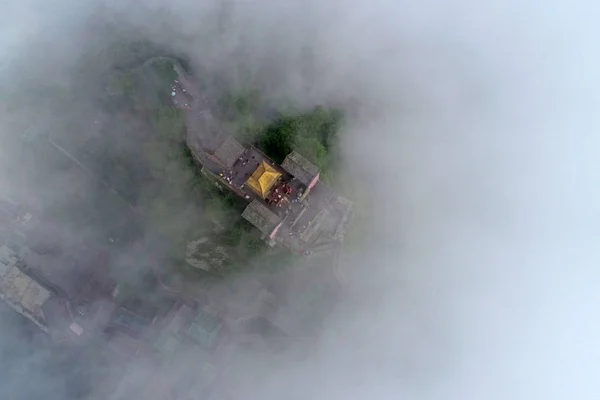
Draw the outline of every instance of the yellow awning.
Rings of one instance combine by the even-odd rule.
[[[245,183],[263,198],[265,198],[274,184],[281,175],[281,173],[276,170],[271,166],[264,161],[262,161],[257,168]]]

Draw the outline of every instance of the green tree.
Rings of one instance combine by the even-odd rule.
[[[281,118],[268,126],[267,126],[264,132],[258,140],[258,147],[277,163],[281,163],[284,159],[293,149],[293,145],[297,136],[297,121],[293,118]]]
[[[320,107],[316,107],[311,111],[293,116],[281,116],[275,121],[267,126],[259,137],[257,143],[258,147],[276,162],[281,163],[286,156],[294,149],[316,164],[324,173],[332,167],[332,153],[337,153],[337,133],[341,126],[342,114],[337,110],[331,110]]]
[[[317,138],[313,137],[308,137],[300,136],[296,139],[294,147],[296,151],[303,155],[310,160],[322,171],[328,170],[329,165],[329,160],[328,153],[325,147]]]
[[[156,133],[158,140],[165,143],[171,145],[170,150],[178,152],[179,150],[177,145],[183,141],[186,129],[185,118],[185,111],[181,109],[170,106],[163,106],[158,109],[156,123]]]
[[[178,78],[178,73],[174,70],[172,62],[167,60],[162,60],[153,64],[153,68],[155,72],[161,81],[163,83],[167,85],[171,83]]]
[[[119,71],[113,72],[108,79],[107,91],[110,96],[122,97],[127,97],[133,95],[137,91],[138,87],[137,75],[134,70],[124,71]]]

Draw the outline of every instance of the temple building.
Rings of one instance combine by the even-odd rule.
[[[304,198],[315,185],[319,179],[320,175],[319,169],[307,159],[296,151],[292,151],[284,160],[282,164],[282,168],[291,175],[295,177],[299,181],[306,186],[306,190],[303,194]]]
[[[282,219],[265,205],[258,200],[254,200],[245,209],[242,214],[242,217],[252,224],[262,232],[267,237],[271,239],[276,235],[278,230],[282,223]]]
[[[203,150],[190,144],[197,161],[203,167],[202,172],[208,177],[212,177],[219,186],[224,186],[249,202],[241,216],[255,226],[262,234],[263,239],[271,246],[279,244],[301,253],[310,253],[314,250],[329,247],[332,243],[342,241],[352,209],[352,203],[336,193],[320,181],[320,169],[298,152],[294,151],[287,155],[281,165],[277,165],[269,157],[253,146],[244,147],[228,134],[220,133],[213,138],[209,147]]]
[[[231,168],[245,150],[241,144],[231,136],[221,134],[216,137],[211,146],[213,148],[208,151],[208,156],[225,169]]]
[[[262,198],[266,198],[273,186],[282,175],[282,174],[264,160],[263,160],[245,183],[249,187]]]
[[[223,129],[214,116],[215,106],[198,89],[198,85],[189,78],[179,65],[176,69],[180,79],[175,82],[173,104],[186,110],[186,142],[195,161],[201,168],[203,174],[221,188],[226,188],[247,201],[248,205],[241,215],[262,232],[262,238],[270,245],[283,245],[296,252],[307,254],[340,242],[345,234],[352,212],[352,203],[336,193],[320,180],[322,171],[305,156],[295,150],[291,151],[279,166],[259,149],[251,145],[244,145]]]

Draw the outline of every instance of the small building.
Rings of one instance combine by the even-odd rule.
[[[190,325],[193,320],[195,315],[195,311],[190,307],[184,304],[176,303],[164,318],[164,321],[166,324],[163,332],[173,334],[177,334],[181,332],[182,328]]]
[[[264,199],[265,199],[273,186],[281,176],[282,174],[264,160],[262,160],[256,169],[248,179],[245,184],[252,189],[256,193]]]
[[[176,351],[180,348],[181,340],[179,336],[175,334],[167,332],[161,332],[153,343],[154,348],[160,351],[164,356],[170,357],[174,355]]]
[[[229,135],[219,135],[216,139],[217,144],[212,152],[213,159],[219,163],[223,168],[230,169],[236,161],[244,153],[245,149],[239,142]]]
[[[194,344],[202,346],[205,350],[212,350],[216,344],[219,336],[223,328],[223,324],[220,318],[214,315],[204,311],[198,311],[185,304],[177,302],[172,308],[161,323],[162,327],[153,344],[155,348],[165,355],[170,356],[181,350],[181,343],[190,343],[190,339]]]
[[[73,323],[68,303],[63,299],[53,296],[42,305],[42,311],[51,337],[56,344],[71,339],[73,332],[68,329]]]
[[[184,304],[177,302],[166,315],[163,321],[163,327],[158,336],[154,341],[153,346],[163,354],[170,357],[179,350],[182,342],[181,335],[190,325],[194,318],[195,312],[192,308]]]
[[[108,274],[107,259],[107,254],[101,250],[81,244],[65,253],[46,252],[42,251],[47,244],[43,244],[30,247],[22,246],[19,251],[19,257],[27,268],[29,274],[63,297],[68,298],[75,310],[82,303],[92,303],[98,298],[109,297],[114,287],[114,283]],[[40,228],[36,233],[43,241],[42,233],[50,235],[56,233],[53,229],[47,232]],[[54,243],[48,243],[53,247]]]
[[[292,151],[284,160],[281,165],[283,169],[307,187],[305,194],[306,195],[319,179],[320,175],[319,169],[312,163],[298,152]]]
[[[135,337],[141,336],[144,331],[147,327],[151,325],[152,321],[151,320],[137,314],[122,307],[115,313],[115,315],[110,322],[111,327],[119,328],[124,330]]]
[[[223,327],[221,320],[217,317],[206,312],[202,311],[199,312],[194,320],[186,330],[187,335],[201,345],[208,349],[212,349],[216,345],[216,341]]]
[[[0,299],[5,301],[9,305],[18,312],[32,321],[45,332],[48,332],[42,307],[45,302],[50,299],[52,295],[49,291],[20,270],[18,266],[18,258],[16,253],[5,244],[0,247]]]
[[[282,223],[281,217],[274,213],[265,205],[258,200],[254,200],[243,210],[242,217],[259,229],[262,233],[272,239],[276,234]]]

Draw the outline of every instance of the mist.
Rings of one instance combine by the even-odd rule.
[[[21,198],[52,215],[50,227],[39,235],[68,238],[99,236],[97,226],[74,228],[58,210],[73,212],[72,193],[88,203],[102,182],[64,166],[61,158],[23,159],[18,137],[31,124],[56,132],[89,132],[88,120],[98,120],[128,139],[140,126],[117,112],[96,109],[101,74],[114,62],[110,55],[98,57],[110,35],[149,40],[169,53],[186,55],[193,72],[233,88],[255,87],[271,106],[290,100],[303,107],[328,104],[344,109],[349,116],[340,135],[343,154],[339,182],[361,208],[362,244],[344,251],[343,266],[348,282],[339,305],[328,319],[318,345],[306,357],[249,353],[246,364],[231,368],[248,372],[231,380],[248,399],[597,399],[600,395],[600,324],[595,309],[600,299],[598,229],[600,192],[597,156],[598,103],[597,7],[588,2],[485,2],[478,5],[463,1],[411,3],[380,0],[368,4],[355,1],[178,1],[90,2],[8,2],[3,15],[0,79],[2,93],[0,194]],[[3,369],[18,364],[45,378],[27,384],[58,399],[67,398],[70,373],[48,375],[36,360],[48,358],[48,346],[15,333],[16,318],[0,315],[1,347],[17,346],[25,351],[0,356]],[[154,260],[169,257],[169,249],[153,246],[150,255],[136,244],[113,256],[129,283]],[[5,398],[33,398],[7,373],[0,383],[12,391]],[[120,155],[135,152],[135,138],[118,144]],[[103,146],[111,146],[114,136],[101,136]],[[185,212],[205,212],[200,203]],[[30,173],[34,165],[44,170],[40,176]],[[47,140],[45,133],[35,137],[34,144]]]

